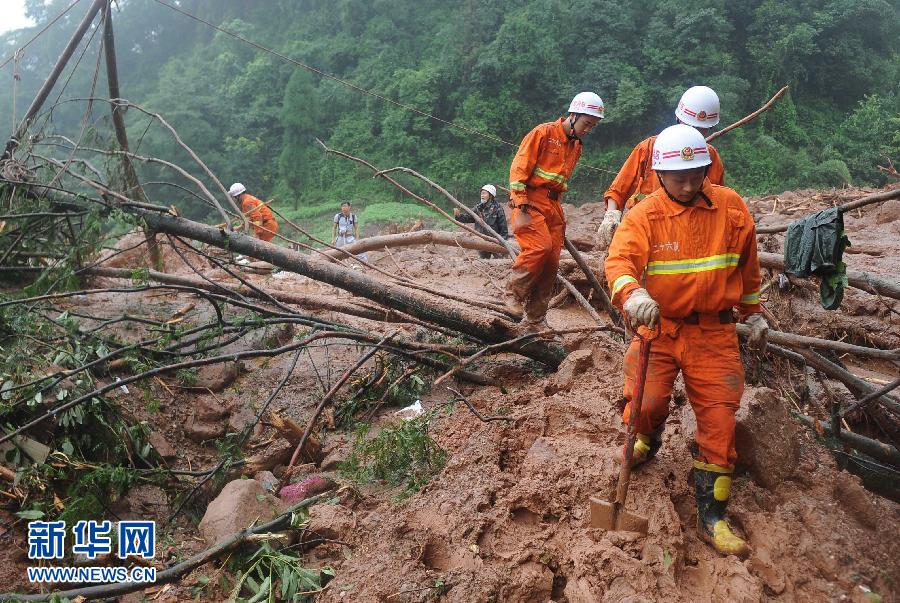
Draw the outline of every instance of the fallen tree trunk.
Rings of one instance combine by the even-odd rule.
[[[900,452],[896,447],[844,430],[839,430],[836,435],[827,422],[798,413],[793,413],[801,422],[819,433],[829,433],[859,451],[878,460],[889,464],[895,467],[900,467]]]
[[[900,299],[900,278],[886,278],[862,271],[848,270],[847,274],[849,285],[867,292],[895,299]],[[783,255],[769,252],[759,252],[760,266],[780,270],[784,270],[784,260]]]
[[[144,273],[150,280],[163,283],[193,287],[213,292],[221,292],[264,300],[270,297],[280,302],[297,305],[305,309],[330,311],[382,322],[401,322],[410,318],[388,308],[374,308],[349,302],[341,302],[333,297],[313,296],[281,291],[266,291],[264,295],[247,287],[232,288],[219,283],[213,284],[200,278],[187,277],[150,270]],[[112,278],[131,279],[134,272],[127,268],[93,267],[82,270],[81,274]]]
[[[844,384],[850,392],[859,398],[864,397],[875,392],[877,388],[857,377],[845,369],[809,349],[797,350],[804,358],[808,365],[819,371],[828,377]],[[895,411],[900,413],[900,400],[888,394],[884,394],[876,399],[877,402]]]
[[[421,230],[406,233],[377,236],[358,240],[337,250],[324,251],[324,255],[339,259],[347,254],[358,254],[382,249],[386,247],[394,248],[398,247],[426,245],[430,244],[453,247],[457,247],[506,255],[506,249],[498,243],[485,240],[460,233],[436,230]]]
[[[768,341],[780,345],[786,346],[801,352],[810,348],[826,349],[841,353],[847,353],[866,358],[877,358],[895,361],[900,361],[900,349],[886,350],[855,345],[843,342],[823,339],[784,332],[768,330]],[[745,336],[749,334],[750,328],[744,324],[737,324],[737,330],[740,335]]]
[[[860,208],[871,204],[900,198],[900,188],[880,192],[865,196],[857,200],[838,206],[838,209],[845,212]],[[761,227],[757,229],[757,234],[772,234],[784,232],[788,230],[789,224]]]
[[[414,295],[402,287],[381,282],[355,271],[313,260],[298,252],[261,241],[240,233],[230,232],[171,215],[165,215],[134,209],[134,213],[141,216],[150,226],[160,232],[181,236],[263,260],[282,268],[343,289],[353,294],[411,315],[421,320],[460,332],[482,341],[497,343],[515,338],[513,325],[498,317],[490,317],[472,312],[470,308],[463,308],[438,297]],[[537,360],[552,368],[557,368],[566,353],[561,346],[542,341],[533,341],[516,346],[513,351]]]

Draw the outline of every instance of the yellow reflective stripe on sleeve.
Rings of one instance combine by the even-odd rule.
[[[565,185],[567,178],[559,174],[545,171],[536,166],[533,170],[533,174],[537,175],[545,179],[559,183]]]
[[[626,285],[631,282],[638,283],[637,279],[630,275],[622,275],[613,281],[612,294],[613,296],[619,291]]]
[[[526,184],[523,182],[517,181],[513,181],[515,182],[510,182],[510,189],[516,191],[525,191],[526,189]]]
[[[680,274],[701,272],[734,267],[738,266],[740,254],[729,253],[699,258],[689,258],[677,260],[656,261],[652,261],[647,264],[646,275]]]
[[[740,303],[745,304],[758,304],[760,300],[760,292],[756,292],[743,295],[740,299]]]
[[[694,460],[693,465],[697,469],[724,474],[729,474],[733,473],[734,469],[714,464],[708,463],[703,462],[698,460]]]

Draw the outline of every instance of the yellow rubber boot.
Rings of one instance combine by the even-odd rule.
[[[701,539],[712,545],[722,555],[734,555],[745,559],[750,553],[750,546],[732,531],[725,519],[725,515],[731,487],[731,469],[695,461],[694,481],[698,515],[698,533]]]
[[[634,468],[654,458],[661,445],[660,433],[656,433],[649,435],[637,433],[634,445],[631,467]],[[620,464],[624,461],[625,446],[620,452],[617,459]]]

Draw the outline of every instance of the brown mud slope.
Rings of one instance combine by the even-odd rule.
[[[820,413],[825,395],[820,385],[776,357],[745,354],[749,385],[739,415],[738,438],[740,461],[730,512],[735,528],[748,539],[754,550],[748,561],[720,557],[697,539],[690,471],[694,416],[678,383],[659,457],[634,473],[627,508],[650,518],[647,537],[589,529],[588,497],[612,498],[617,471],[613,456],[622,445],[621,402],[623,344],[604,335],[568,336],[563,341],[572,354],[553,375],[517,356],[496,357],[470,367],[495,378],[502,387],[456,385],[484,415],[505,414],[515,421],[482,422],[460,402],[449,412],[450,393],[442,386],[421,397],[427,409],[439,409],[430,433],[449,454],[446,467],[423,491],[400,503],[395,490],[349,484],[337,473],[328,473],[344,485],[336,499],[311,507],[311,528],[324,539],[309,551],[308,565],[333,567],[337,575],[318,596],[319,601],[581,602],[658,601],[877,601],[900,600],[900,505],[867,492],[788,412]],[[152,442],[171,468],[195,470],[217,464],[213,441],[254,421],[255,414],[291,362],[287,357],[247,361],[226,376],[213,369],[193,389],[180,387],[172,376],[114,395],[127,413],[153,427]],[[767,288],[764,301],[779,325],[799,333],[891,348],[900,347],[899,303],[849,289],[840,312],[826,312],[819,307],[816,283]],[[498,300],[510,263],[506,259],[480,260],[476,252],[432,246],[368,253],[378,267],[469,299]],[[849,267],[898,279],[900,248],[900,202],[891,202],[846,216],[853,252],[845,256]],[[359,357],[360,350],[346,341],[310,349],[272,407],[304,425],[326,387]],[[197,323],[210,319],[210,307],[192,296],[167,290],[122,296],[107,294],[70,302],[103,317],[129,312],[166,320],[188,302],[196,302],[189,319]],[[761,225],[779,224],[865,193],[854,191],[802,191],[747,201]],[[195,528],[206,504],[218,493],[207,485],[197,496],[196,516],[181,515],[158,536],[160,568],[206,547]],[[156,519],[163,527],[174,504],[159,487],[140,486],[112,506],[120,516]],[[173,585],[151,589],[142,595],[156,601],[225,600],[229,593],[197,586],[199,576],[214,577],[225,569],[206,566]],[[269,290],[349,300],[350,295],[291,273],[245,274],[246,278]],[[593,249],[593,234],[603,215],[599,203],[568,208],[569,233],[595,266],[602,266],[603,252]],[[0,584],[24,590],[24,531],[17,528],[0,534]],[[876,385],[897,377],[897,365],[844,357],[840,359],[856,374]],[[583,310],[569,300],[550,311],[549,323],[560,330],[593,325]],[[350,435],[324,431],[325,469],[332,470],[348,451]],[[266,454],[279,441],[271,426],[258,429],[245,455]],[[317,316],[384,333],[386,325],[344,315],[309,311]],[[169,272],[194,275],[178,254],[189,256],[189,250],[163,248]],[[134,268],[146,258],[141,246],[114,257],[110,265]],[[235,284],[224,272],[193,255],[192,264],[209,278]],[[848,417],[855,432],[879,436],[869,416]],[[765,250],[779,252],[784,236],[775,234],[760,241]],[[258,342],[237,343],[253,349],[285,334],[268,333]],[[845,404],[852,399],[839,383],[829,388]],[[120,251],[141,243],[137,235],[120,240]],[[375,419],[380,424],[395,420],[393,407]],[[124,339],[140,339],[142,330],[120,332]],[[420,327],[406,327],[404,337],[416,337]],[[122,282],[96,278],[95,286]],[[808,396],[796,395],[805,380]],[[765,271],[766,283],[778,275]]]
[[[355,544],[351,558],[331,557],[338,576],[321,597],[323,601],[557,601],[871,601],[870,589],[888,602],[900,595],[900,506],[862,489],[859,479],[838,468],[832,456],[788,416],[789,399],[771,390],[748,387],[742,404],[739,449],[743,462],[734,484],[730,512],[734,526],[752,543],[753,555],[746,561],[718,556],[697,538],[689,446],[694,428],[693,415],[683,396],[676,394],[659,457],[634,474],[627,507],[650,518],[648,537],[589,529],[588,496],[613,497],[617,468],[612,459],[624,438],[618,409],[621,399],[621,349],[600,337],[568,344],[588,351],[574,353],[557,374],[540,378],[526,372],[501,373],[507,394],[495,387],[476,388],[468,397],[485,415],[509,408],[516,423],[483,423],[461,406],[435,426],[436,439],[450,452],[447,468],[420,494],[400,505],[372,492],[335,513],[345,517],[341,539]],[[819,307],[816,287],[779,291],[773,285],[768,305],[782,325],[806,334],[897,347],[900,339],[895,303],[848,289],[841,312],[826,312]],[[896,276],[900,242],[900,212],[894,203],[864,209],[845,218],[854,249],[845,259],[851,268]],[[865,193],[856,191],[800,191],[775,197],[747,200],[760,224],[776,225]],[[404,251],[404,266],[428,280],[490,292],[493,284],[459,261],[430,262],[427,251]],[[589,241],[603,214],[597,203],[569,209],[569,236]],[[874,383],[897,377],[897,367],[844,358],[857,374],[871,375]],[[567,306],[550,312],[550,323],[558,328],[588,324],[581,311]],[[765,240],[768,250],[781,250],[782,234]],[[822,392],[813,381],[813,405]]]

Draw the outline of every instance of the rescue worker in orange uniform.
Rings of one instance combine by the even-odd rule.
[[[638,144],[631,153],[604,195],[607,205],[605,214],[598,231],[601,246],[608,246],[616,229],[622,218],[622,213],[659,188],[659,184],[652,167],[651,154],[655,136],[651,136]],[[710,129],[720,122],[720,101],[715,91],[705,86],[694,86],[683,93],[675,112],[678,122],[695,127],[706,137]],[[708,177],[712,184],[725,186],[724,166],[718,153],[714,147],[708,144],[710,163]]]
[[[513,233],[521,248],[512,268],[512,274],[507,285],[507,306],[516,314],[524,314],[519,329],[524,333],[535,332],[547,329],[546,314],[556,277],[565,230],[565,219],[560,199],[568,189],[567,182],[582,153],[582,137],[590,133],[604,116],[604,106],[600,97],[592,92],[583,92],[576,95],[570,104],[568,115],[555,121],[538,125],[524,137],[510,167],[511,219]]]
[[[253,226],[254,234],[259,239],[267,242],[271,241],[278,232],[278,224],[274,217],[272,212],[261,200],[246,192],[246,187],[240,183],[234,183],[229,190],[229,194],[238,201],[240,209]]]
[[[747,543],[733,533],[724,519],[735,461],[735,417],[744,387],[744,374],[739,351],[734,310],[751,327],[750,346],[764,347],[768,326],[759,305],[760,277],[755,224],[741,197],[731,189],[713,184],[709,179],[710,154],[701,132],[681,123],[663,130],[655,139],[651,158],[660,187],[627,213],[612,241],[604,269],[616,305],[623,309],[631,326],[645,335],[659,323],[659,335],[652,344],[640,416],[636,420],[637,439],[633,452],[634,466],[650,460],[657,453],[675,379],[680,369],[697,422],[694,470],[699,535],[721,553],[743,556],[750,552]],[[629,418],[640,344],[635,337],[625,356],[625,422]]]

